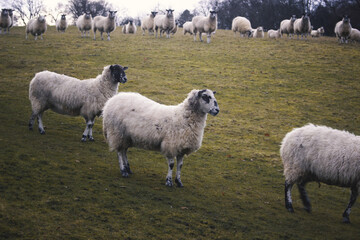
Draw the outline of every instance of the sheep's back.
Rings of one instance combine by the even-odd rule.
[[[245,33],[247,31],[251,31],[252,27],[251,28],[251,24],[249,20],[243,17],[237,17],[233,19],[232,28],[233,31],[239,31],[241,33]]]

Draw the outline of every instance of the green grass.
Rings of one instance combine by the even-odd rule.
[[[358,203],[352,208],[351,224],[340,223],[350,195],[349,189],[310,183],[307,189],[314,209],[311,215],[304,211],[297,189],[293,190],[295,214],[288,213],[284,206],[283,170],[279,152],[279,144],[286,133],[309,122],[346,130],[360,135],[360,83],[360,44],[339,45],[335,38],[310,39],[305,41],[293,40],[245,39],[235,38],[230,31],[218,30],[210,44],[196,42],[188,35],[184,37],[180,31],[170,39],[138,35],[123,35],[119,28],[111,34],[111,41],[82,39],[74,26],[64,34],[57,33],[51,26],[42,41],[25,40],[24,28],[13,28],[10,35],[0,35],[0,239],[39,239],[357,239],[360,235],[360,208]],[[208,88],[216,91],[221,114],[215,117],[209,116],[202,147],[184,160],[182,175],[183,188],[169,188],[164,185],[167,171],[166,159],[160,153],[131,149],[128,157],[134,173],[128,180],[121,177],[115,152],[110,153],[102,135],[101,119],[96,119],[94,130],[95,142],[80,143],[81,135],[85,127],[84,120],[79,117],[69,117],[47,111],[43,118],[47,133],[43,137],[36,131],[30,132],[27,127],[31,111],[28,95],[28,85],[36,72],[49,70],[83,79],[95,77],[109,64],[120,64],[129,67],[127,83],[119,87],[119,91],[135,91],[163,104],[176,104],[182,101],[192,89]]]

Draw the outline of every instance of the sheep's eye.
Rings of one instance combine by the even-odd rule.
[[[209,103],[211,98],[210,96],[204,95],[203,94],[202,98],[205,102]]]

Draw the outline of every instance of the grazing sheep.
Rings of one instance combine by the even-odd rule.
[[[210,15],[206,17],[202,16],[196,16],[192,18],[193,28],[194,37],[194,41],[196,41],[196,34],[199,33],[199,38],[202,43],[202,33],[206,33],[207,35],[207,43],[210,43],[212,33],[216,31],[217,27],[217,11],[210,11]]]
[[[358,29],[354,28],[352,28],[350,35],[350,40],[355,41],[356,41],[360,42],[360,31]]]
[[[47,28],[46,20],[45,17],[40,15],[39,17],[31,19],[26,26],[26,39],[28,39],[28,34],[31,33],[34,37],[35,35],[35,40],[37,40],[37,38],[40,34],[41,39],[43,39],[43,36],[42,35],[46,32]]]
[[[259,27],[256,29],[255,30],[252,35],[253,38],[264,38],[264,34],[263,27],[259,26],[261,27]]]
[[[143,35],[145,35],[145,31],[148,30],[149,34],[149,35],[153,34],[154,30],[154,19],[157,13],[158,12],[153,11],[150,15],[143,18],[141,22],[141,28],[143,31]]]
[[[168,173],[166,179],[166,186],[172,186],[172,172],[174,165],[175,156],[177,160],[177,169],[175,181],[178,187],[183,187],[180,177],[180,173],[183,162],[184,155],[188,155],[200,148],[206,123],[207,115],[209,113],[214,116],[219,113],[219,108],[213,92],[207,89],[205,90],[192,90],[183,102],[175,106],[169,106],[157,103],[137,93],[119,93],[108,101],[105,105],[103,111],[103,132],[111,151],[116,150],[118,157],[121,172],[123,177],[128,177],[131,173],[126,153],[128,148],[133,147],[159,151],[168,159]]]
[[[94,141],[92,134],[92,129],[95,117],[100,115],[103,107],[106,101],[117,93],[119,82],[124,84],[127,80],[125,72],[127,68],[119,65],[111,65],[104,68],[102,74],[93,79],[81,80],[71,77],[47,71],[37,73],[30,83],[29,92],[29,97],[32,108],[32,112],[29,123],[29,129],[32,130],[35,118],[37,118],[39,131],[42,134],[46,134],[42,122],[42,113],[48,109],[61,114],[65,114],[73,116],[83,116],[86,122],[86,128],[82,136],[82,141],[86,141],[86,136],[90,141]]]
[[[301,38],[302,40],[304,35],[306,39],[307,37],[307,36],[311,31],[311,26],[310,17],[306,14],[305,14],[300,18],[296,19],[294,23],[294,33],[297,34],[297,38],[299,39],[299,35],[301,35]]]
[[[240,34],[240,36],[246,35],[249,37],[251,36],[252,30],[251,24],[249,20],[244,17],[237,16],[239,17],[235,17],[232,22],[232,31],[233,31],[235,36],[236,36],[236,32],[239,32]]]
[[[350,23],[350,19],[346,14],[341,21],[339,21],[336,25],[334,31],[339,40],[340,43],[347,43],[350,36],[351,30],[352,28]]]
[[[294,14],[290,19],[286,19],[281,22],[280,24],[280,28],[281,34],[282,34],[286,33],[288,37],[292,38],[292,37],[294,33],[294,23],[296,19],[296,17]]]
[[[311,36],[314,37],[318,37],[323,36],[324,32],[324,29],[325,28],[321,27],[316,30],[312,30],[311,32]]]
[[[331,185],[351,188],[351,195],[349,204],[343,214],[343,222],[350,223],[349,215],[352,207],[357,197],[360,185],[360,152],[359,148],[360,144],[360,136],[356,136],[345,131],[336,130],[328,127],[309,124],[301,128],[297,128],[286,134],[281,144],[280,153],[284,165],[285,185],[285,207],[291,212],[295,212],[292,205],[291,192],[292,186],[296,183],[299,189],[301,198],[306,211],[311,212],[311,205],[305,190],[306,183],[312,181],[322,182]]]
[[[282,37],[281,33],[281,29],[275,30],[269,29],[271,30],[268,30],[267,34],[268,38],[276,38],[274,39],[280,38]]]
[[[110,33],[116,29],[115,19],[115,15],[117,11],[109,11],[109,13],[107,17],[102,16],[98,16],[94,17],[93,23],[94,39],[95,41],[96,39],[96,31],[99,30],[101,36],[101,40],[103,40],[103,32],[106,32],[108,37],[107,36],[107,40],[110,40]]]
[[[137,29],[136,25],[133,20],[129,20],[128,24],[124,25],[122,29],[122,33],[127,34],[136,34]]]
[[[158,29],[160,30],[160,38],[162,34],[164,32],[166,32],[167,38],[170,38],[170,32],[175,26],[175,21],[173,13],[174,10],[170,9],[166,9],[166,15],[156,15],[154,19],[154,29],[156,32],[156,36],[155,36],[157,39]]]
[[[186,35],[186,33],[190,33],[188,34],[193,35],[193,25],[191,21],[188,21],[184,23],[183,26],[183,34]]]
[[[90,13],[91,12],[86,12],[77,19],[76,24],[76,25],[81,33],[81,37],[86,37],[86,32],[88,32],[88,36],[90,36],[90,31],[92,27],[93,22],[92,17]]]
[[[56,21],[56,28],[59,33],[60,31],[64,33],[66,30],[68,26],[67,19],[66,21],[66,16],[67,15],[63,14],[61,15],[61,19]]]
[[[5,34],[7,30],[9,32],[10,25],[12,24],[12,21],[10,16],[9,13],[8,9],[2,9],[0,19],[0,35],[1,33],[2,28],[3,29]]]

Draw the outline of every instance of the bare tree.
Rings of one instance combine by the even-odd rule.
[[[27,22],[34,17],[40,14],[40,13],[43,9],[43,1],[41,0],[13,0],[11,6],[14,10],[15,9],[20,18],[24,24],[25,26]]]

